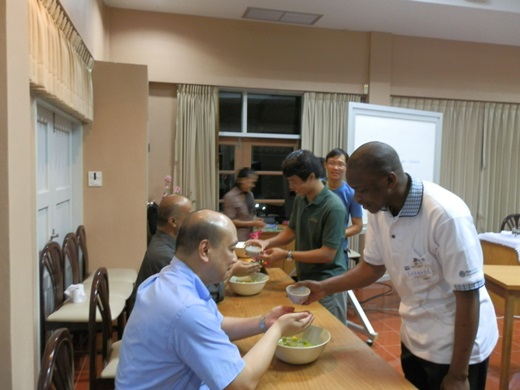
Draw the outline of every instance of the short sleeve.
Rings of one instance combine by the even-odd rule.
[[[229,192],[224,196],[223,203],[223,213],[231,219],[236,219],[238,214],[238,210],[236,206],[236,196],[235,196],[230,192]]]
[[[173,346],[177,350],[177,354],[192,371],[210,388],[226,388],[244,368],[245,364],[238,349],[229,339],[221,327],[223,318],[221,314],[216,315],[205,306],[195,305],[187,308],[180,313],[172,333]]]

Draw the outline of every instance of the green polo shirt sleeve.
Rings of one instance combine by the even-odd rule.
[[[342,203],[333,204],[337,202],[331,202],[330,208],[326,209],[324,214],[323,241],[324,246],[332,248],[342,248],[345,234],[345,226],[344,222],[346,218],[346,210]]]

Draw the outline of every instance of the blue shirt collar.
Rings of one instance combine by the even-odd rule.
[[[198,275],[194,273],[192,269],[185,263],[181,260],[175,256],[174,257],[170,264],[171,267],[178,270],[180,274],[184,276],[186,280],[192,280],[194,286],[195,286],[198,296],[202,299],[206,301],[213,300],[208,289],[204,284]]]

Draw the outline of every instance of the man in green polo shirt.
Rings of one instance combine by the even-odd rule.
[[[251,241],[252,244],[260,245],[264,251],[261,257],[270,263],[281,260],[286,259],[295,261],[298,280],[310,279],[320,281],[344,273],[346,268],[343,256],[344,226],[346,215],[345,207],[339,198],[335,194],[325,187],[321,179],[322,165],[319,159],[312,152],[305,150],[296,150],[288,155],[282,163],[282,171],[288,181],[289,189],[297,194],[294,204],[288,227],[277,235],[269,239]],[[325,297],[320,303],[342,322],[346,324],[346,302],[344,292]],[[295,251],[288,251],[278,247],[289,244],[295,239]]]

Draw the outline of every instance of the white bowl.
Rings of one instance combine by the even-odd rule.
[[[269,276],[263,273],[253,273],[252,275],[239,277],[237,276],[232,276],[229,280],[229,286],[236,294],[241,295],[248,296],[258,294],[262,290],[269,279]]]
[[[287,363],[294,364],[306,364],[315,361],[321,354],[330,340],[331,336],[329,331],[318,326],[311,325],[303,332],[291,337],[296,337],[308,341],[313,344],[312,346],[302,347],[295,347],[285,346],[278,344],[275,351],[275,356],[279,359]]]
[[[294,285],[290,285],[286,287],[286,292],[288,297],[293,304],[297,304],[300,305],[304,303],[307,299],[310,294],[311,290],[305,286],[301,286],[297,287]]]

